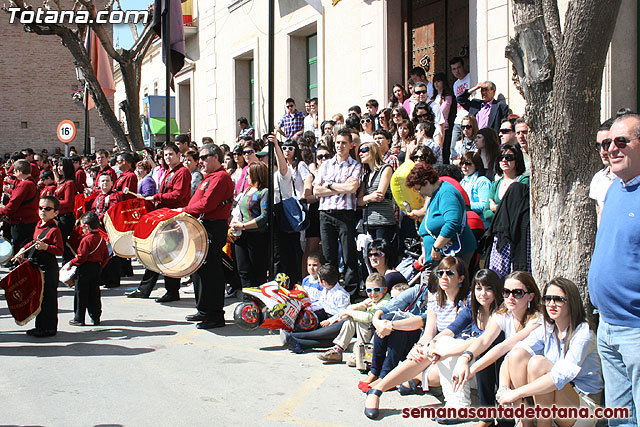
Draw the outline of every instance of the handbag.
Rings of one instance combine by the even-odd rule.
[[[278,189],[280,196],[281,202],[275,205],[276,209],[276,216],[280,230],[286,233],[296,233],[305,230],[309,227],[310,220],[306,206],[302,204],[296,195],[294,186],[293,188],[294,196],[283,200],[279,185]]]

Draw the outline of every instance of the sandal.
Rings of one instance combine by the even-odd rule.
[[[363,381],[359,381],[358,386],[358,387],[363,393],[367,393],[370,389],[371,391],[371,386],[369,382]]]
[[[409,395],[413,394],[420,395],[424,395],[425,393],[420,384],[417,385],[415,381],[412,379],[408,381],[409,387],[408,387],[403,384],[402,384],[398,386],[398,390],[399,394],[404,395]]]
[[[365,405],[364,413],[367,418],[372,419],[377,419],[379,415],[379,410],[376,406],[376,408],[367,408]],[[371,389],[367,392],[367,396],[372,394],[380,398],[383,392],[381,390],[375,389]],[[378,405],[379,407],[379,403],[378,401]]]

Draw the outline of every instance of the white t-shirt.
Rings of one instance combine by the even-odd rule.
[[[513,316],[513,313],[495,313],[491,316],[496,322],[505,335],[505,339],[507,339],[513,335],[517,333]],[[542,324],[544,322],[542,313],[536,318],[530,320],[525,327],[532,323]]]
[[[459,79],[453,84],[453,88],[454,96],[458,96],[462,94],[466,90],[470,89],[470,73],[468,73],[463,79]],[[468,115],[468,111],[459,104],[457,104],[457,112],[454,124],[461,124],[463,118]]]
[[[320,129],[314,127],[314,120],[311,114],[308,114],[304,119],[304,131],[313,131],[317,139],[321,136],[320,133]]]
[[[293,170],[291,166],[288,167],[287,173],[283,177],[277,168],[274,174],[274,203],[280,203],[281,199],[280,195],[282,195],[282,199],[287,199],[293,197]]]
[[[445,123],[445,120],[438,102],[434,101],[430,103],[430,106],[434,114],[434,123],[435,127],[434,136],[440,134],[441,134],[441,129],[440,125]]]
[[[596,173],[593,178],[590,184],[589,198],[594,199],[597,203],[600,208],[602,208],[604,203],[605,198],[608,190],[611,184],[617,177],[611,173],[608,167],[606,167]]]

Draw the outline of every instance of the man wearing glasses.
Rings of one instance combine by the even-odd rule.
[[[589,198],[593,199],[596,203],[597,222],[599,227],[602,209],[607,192],[612,182],[617,178],[611,170],[608,155],[608,150],[603,147],[603,141],[607,141],[604,145],[610,144],[610,139],[608,139],[608,135],[615,118],[610,118],[602,123],[596,135],[596,140],[595,147],[599,154],[604,167],[594,175],[590,184]]]
[[[282,135],[287,139],[293,139],[297,136],[303,133],[304,127],[304,114],[296,109],[296,105],[293,98],[288,98],[285,103],[286,111],[276,127],[276,131]]]
[[[127,188],[133,192],[137,191],[138,180],[133,168],[133,155],[128,152],[122,152],[117,155],[116,161],[121,173],[114,185],[113,191],[120,192]]]
[[[500,143],[501,145],[508,144],[512,144],[514,145],[518,143],[516,136],[515,126],[516,124],[516,120],[511,118],[504,118],[501,123],[500,129],[498,133],[499,133]]]
[[[475,116],[478,123],[478,129],[489,127],[493,128],[496,132],[500,130],[500,125],[503,119],[509,115],[509,108],[505,102],[495,99],[496,87],[494,83],[489,81],[478,83],[478,84],[468,90],[463,91],[457,98],[457,102],[471,114]],[[470,99],[470,95],[477,91],[479,88],[481,92],[481,99]]]
[[[417,82],[413,88],[413,96],[406,100],[403,104],[403,106],[407,111],[410,117],[412,116],[414,109],[418,109],[418,104],[426,104],[432,110],[434,117],[434,125],[435,127],[434,138],[442,147],[442,141],[444,134],[444,126],[445,120],[438,103],[432,101],[428,101],[429,97],[428,92],[428,88],[426,84],[422,82]],[[423,121],[429,118],[425,115],[416,115],[418,121]]]
[[[640,122],[640,115],[628,114],[617,118],[609,130],[607,138],[602,141],[602,149],[606,150],[611,170],[617,177],[607,191],[606,202],[603,207],[588,277],[589,292],[593,305],[599,310],[600,318],[597,334],[597,345],[602,364],[602,370],[605,383],[605,403],[607,407],[623,407],[629,409],[629,419],[611,419],[608,424],[620,426],[637,426],[640,418],[640,354],[637,349],[640,338]]]

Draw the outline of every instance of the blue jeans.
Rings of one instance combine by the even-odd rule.
[[[608,419],[609,426],[638,426],[638,416],[640,412],[640,352],[637,345],[640,341],[640,328],[613,325],[607,323],[601,318],[599,324],[597,336],[597,345],[602,364],[602,369],[605,385],[605,403],[608,408],[619,407],[629,408],[630,419]]]

